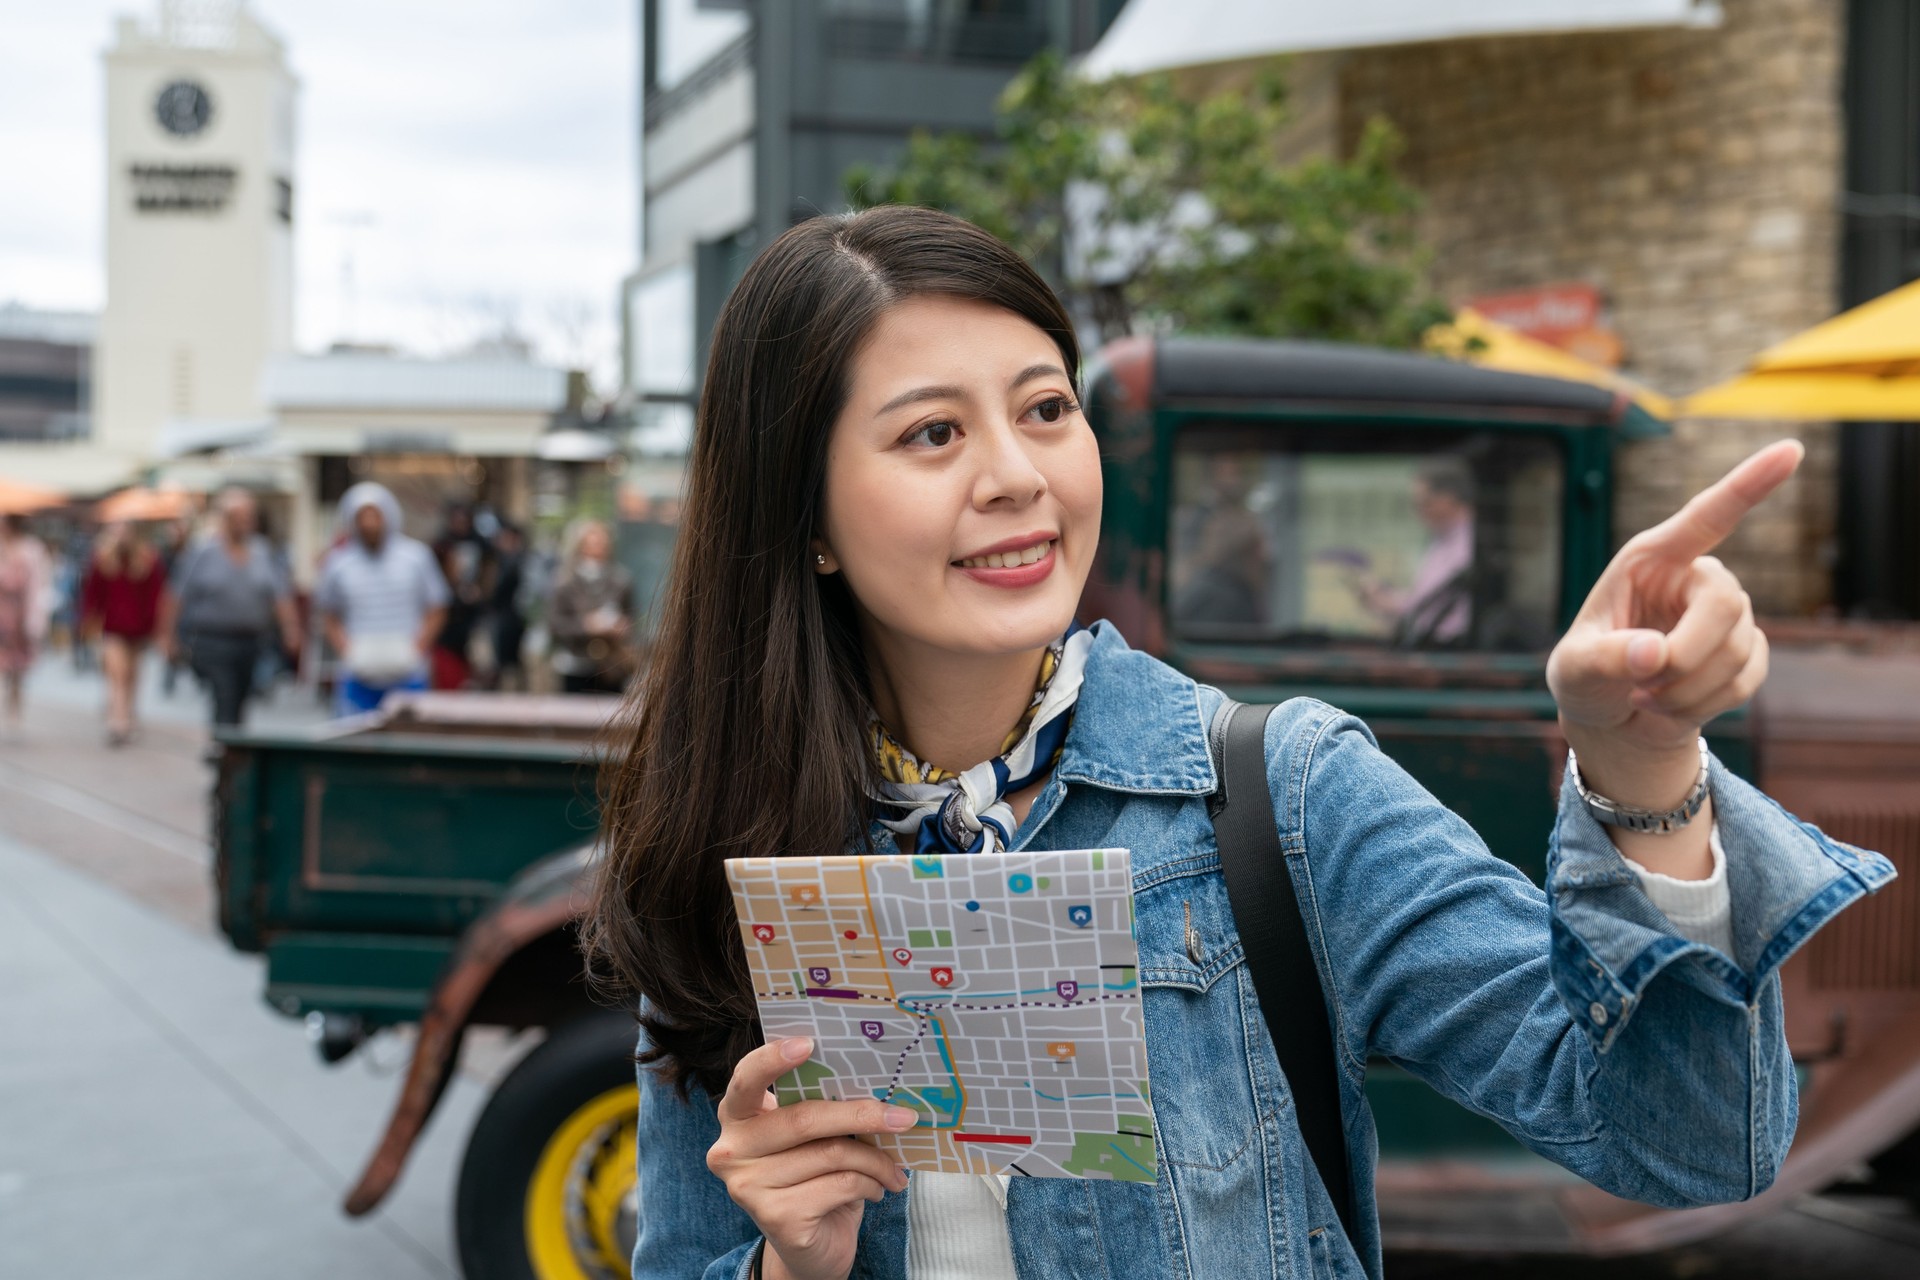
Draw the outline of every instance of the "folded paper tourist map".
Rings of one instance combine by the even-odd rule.
[[[921,1113],[915,1128],[877,1140],[908,1169],[1153,1181],[1156,1172],[1127,850],[1091,850],[960,855],[734,859],[727,864],[766,1039],[810,1035],[818,1044],[812,1057],[775,1086],[780,1101],[878,1097]]]

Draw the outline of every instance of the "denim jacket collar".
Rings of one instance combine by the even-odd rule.
[[[1206,728],[1197,683],[1148,655],[1130,648],[1112,623],[1103,620],[1092,624],[1094,639],[1074,717],[1055,775],[1060,781],[1142,794],[1204,795],[1216,789],[1216,777],[1207,747]]]

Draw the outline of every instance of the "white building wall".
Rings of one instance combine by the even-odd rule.
[[[107,303],[102,316],[96,367],[95,448],[145,462],[162,425],[169,420],[240,421],[264,417],[259,382],[266,357],[290,349],[292,318],[291,207],[295,85],[278,42],[237,7],[223,26],[186,33],[123,18],[115,45],[107,52]],[[203,126],[183,134],[164,128],[158,111],[161,94],[174,84],[197,85],[212,107]],[[182,198],[194,208],[163,207]]]
[[[624,370],[629,390],[643,394],[685,395],[694,382],[694,260],[697,243],[729,235],[750,224],[754,217],[754,162],[755,86],[751,61],[745,61],[700,91],[693,100],[678,104],[666,120],[646,132],[642,148],[643,258],[638,270],[623,283]],[[654,406],[642,410],[643,426],[659,437],[659,415],[671,417],[662,439],[683,442],[691,415],[681,406]]]
[[[753,149],[752,141],[743,141],[712,157],[708,162],[680,176],[675,183],[650,194],[647,210],[648,253],[642,271],[648,274],[668,265],[689,261],[696,241],[729,234],[752,220],[754,208]]]
[[[743,63],[647,135],[644,160],[646,188],[651,191],[672,185],[684,171],[696,168],[717,151],[734,142],[750,138],[754,125],[754,86],[751,63]]]

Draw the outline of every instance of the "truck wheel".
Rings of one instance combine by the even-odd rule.
[[[589,1014],[559,1025],[500,1082],[475,1125],[464,1154],[456,1195],[455,1228],[464,1280],[627,1280],[637,1225],[636,1131],[638,1098],[631,1056],[637,1032],[630,1015]]]

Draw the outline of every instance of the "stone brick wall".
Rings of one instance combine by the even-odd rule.
[[[1628,350],[1626,371],[1668,394],[1688,394],[1734,374],[1759,350],[1835,313],[1839,227],[1835,207],[1843,176],[1842,76],[1844,0],[1725,0],[1719,27],[1487,39],[1355,52],[1340,64],[1339,130],[1348,144],[1374,114],[1389,117],[1407,139],[1404,172],[1425,194],[1424,232],[1434,251],[1434,281],[1448,299],[1567,280],[1585,280],[1603,289]],[[1621,455],[1615,532],[1622,538],[1659,520],[1754,447],[1785,434],[1800,434],[1810,453],[1800,476],[1748,521],[1722,552],[1764,612],[1799,614],[1830,600],[1837,443],[1832,426],[1681,421],[1668,440],[1633,445]]]

